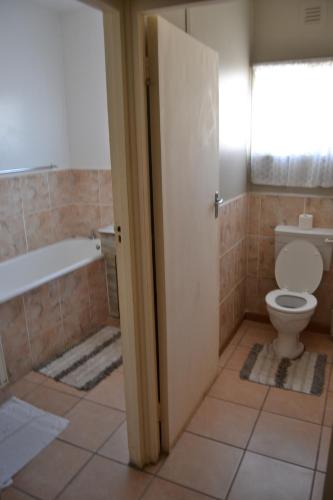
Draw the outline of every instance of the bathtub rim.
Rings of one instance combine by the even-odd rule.
[[[9,301],[19,297],[56,279],[75,271],[80,268],[88,265],[104,258],[104,256],[100,249],[100,255],[93,256],[84,258],[73,264],[65,266],[59,270],[46,275],[46,276],[38,279],[31,284],[28,284],[18,288],[13,292],[8,294],[5,299],[0,296],[0,305],[4,304]],[[88,238],[80,237],[74,238],[67,238],[58,242],[48,245],[39,248],[0,262],[0,270],[1,268],[1,264],[9,263],[7,262],[23,258],[32,253],[37,253],[46,248],[56,246],[62,243],[72,241],[81,241],[83,242],[92,241],[101,247],[101,240],[98,238],[91,240]]]

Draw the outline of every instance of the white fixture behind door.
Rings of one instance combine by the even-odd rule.
[[[214,216],[214,194],[219,185],[218,170],[218,57],[217,53],[159,17],[148,18],[149,87],[151,119],[152,174],[154,217],[159,352],[162,448],[167,452],[172,446],[212,382],[217,372],[218,352],[219,309],[218,220]]]

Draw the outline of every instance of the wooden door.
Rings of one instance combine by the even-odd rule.
[[[166,452],[170,449],[186,424],[216,375],[218,362],[219,314],[218,220],[214,213],[214,195],[219,186],[218,169],[218,54],[212,50],[158,16],[152,16],[147,20],[148,45],[150,122],[156,278],[162,446]]]

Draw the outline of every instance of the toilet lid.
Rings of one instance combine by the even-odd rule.
[[[317,289],[321,281],[323,272],[323,262],[321,254],[313,244],[307,241],[301,240],[293,240],[282,248],[277,258],[275,266],[275,276],[280,289],[284,288],[296,292],[305,292],[312,293]]]

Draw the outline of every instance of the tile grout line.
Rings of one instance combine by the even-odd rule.
[[[269,393],[269,388],[264,398],[261,406],[259,409],[257,417],[247,442],[237,469],[232,480],[226,496],[225,500],[229,500],[228,499],[230,495],[234,484],[239,473],[240,469],[245,457],[246,452],[248,451],[248,447],[254,433],[257,426],[257,424],[262,413],[262,409],[265,403]]]

